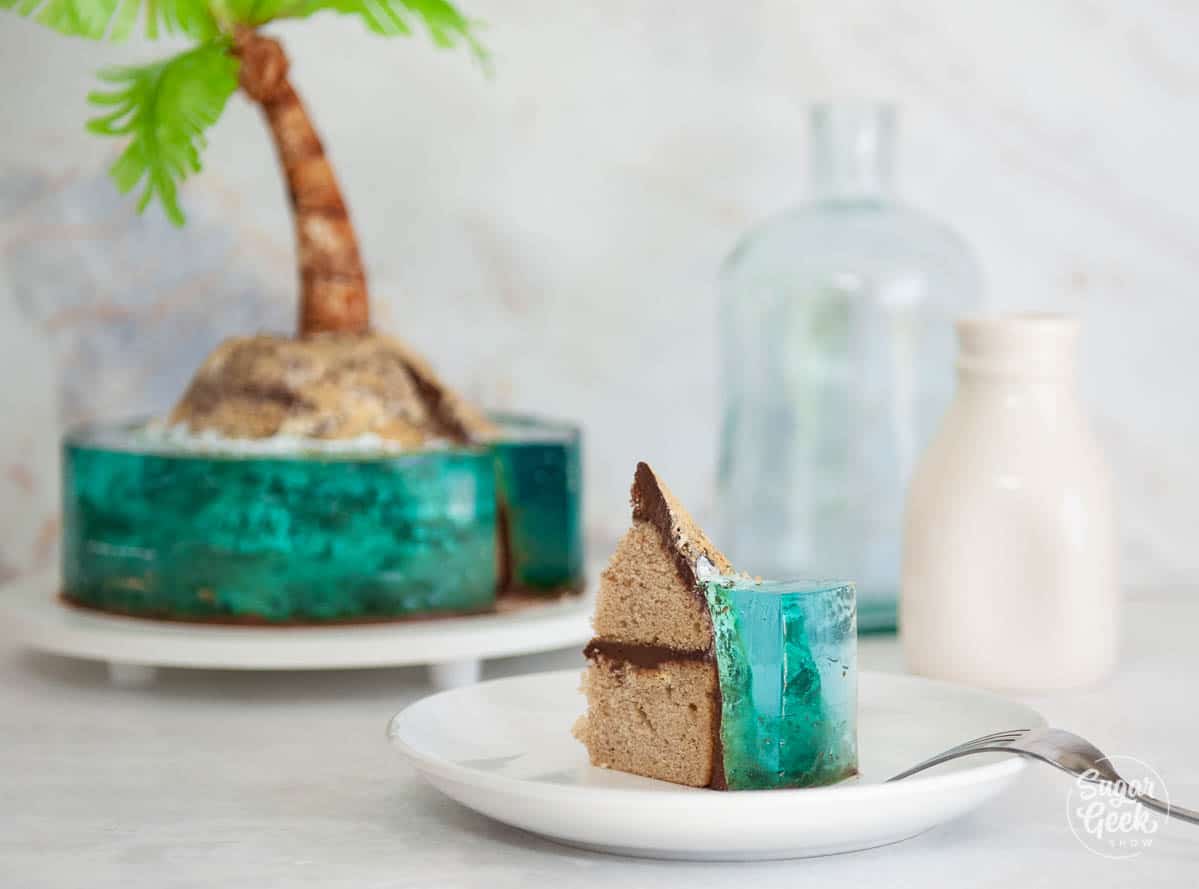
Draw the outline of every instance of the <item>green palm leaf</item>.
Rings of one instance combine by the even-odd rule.
[[[88,122],[88,130],[104,135],[131,137],[129,144],[109,170],[121,193],[128,193],[145,182],[138,206],[139,213],[156,197],[170,220],[180,226],[185,220],[177,200],[177,184],[201,169],[199,152],[205,146],[204,131],[216,122],[237,85],[238,63],[226,38],[220,38],[164,61],[144,66],[111,69],[101,73],[101,79],[116,86],[112,91],[96,91],[88,95],[90,103],[111,108],[109,112]]]
[[[372,32],[385,36],[408,35],[412,33],[412,22],[416,20],[422,22],[436,46],[451,48],[464,43],[480,61],[487,62],[487,52],[474,35],[471,22],[447,0],[232,0],[258,9],[261,15],[264,7],[272,7],[269,18],[305,18],[323,10],[360,17]]]
[[[64,34],[96,40],[104,39],[121,40],[129,35],[140,14],[144,18],[147,37],[156,38],[161,28],[168,33],[180,33],[199,40],[209,39],[219,34],[219,26],[206,0],[0,0],[0,9],[9,9]]]

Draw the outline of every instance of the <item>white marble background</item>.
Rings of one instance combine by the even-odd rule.
[[[424,348],[452,381],[485,403],[578,418],[587,426],[588,517],[595,542],[613,539],[626,520],[625,493],[634,460],[649,458],[701,515],[710,510],[716,439],[714,277],[721,257],[745,228],[800,197],[805,166],[803,101],[830,96],[882,96],[902,105],[901,187],[908,199],[957,226],[981,256],[992,307],[1067,310],[1085,317],[1084,393],[1119,480],[1125,578],[1133,585],[1180,583],[1199,574],[1199,472],[1193,455],[1199,442],[1199,340],[1194,282],[1199,273],[1199,55],[1199,6],[1182,0],[1018,0],[1006,2],[823,0],[639,0],[463,0],[486,22],[497,73],[490,82],[461,55],[435,52],[423,41],[382,41],[351,21],[325,18],[278,28],[292,55],[295,80],[324,132],[360,230],[382,325]],[[102,177],[118,147],[83,133],[84,96],[100,66],[152,57],[168,47],[103,46],[67,40],[3,13],[0,32],[0,574],[11,574],[54,559],[58,434],[64,425],[89,417],[116,417],[165,409],[204,352],[226,333],[291,325],[292,247],[282,190],[266,134],[253,109],[236,96],[212,136],[204,172],[185,189],[190,229],[178,234],[157,213],[138,219]]]

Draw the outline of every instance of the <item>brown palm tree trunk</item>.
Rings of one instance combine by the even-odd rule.
[[[369,304],[366,280],[353,227],[331,166],[305,108],[287,78],[288,61],[279,42],[244,28],[235,34],[235,52],[241,60],[239,82],[244,91],[262,107],[285,174],[295,222],[301,289],[299,332],[303,335],[325,332],[366,332],[369,328]]]

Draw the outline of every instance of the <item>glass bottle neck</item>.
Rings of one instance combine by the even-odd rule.
[[[895,115],[893,106],[880,103],[817,104],[810,111],[809,185],[812,196],[818,201],[841,202],[873,201],[887,196],[891,191],[895,129]]]

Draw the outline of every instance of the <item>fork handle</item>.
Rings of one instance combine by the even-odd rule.
[[[1149,796],[1128,791],[1130,797],[1148,808],[1168,816],[1193,824],[1199,825],[1199,812],[1164,802]]]

